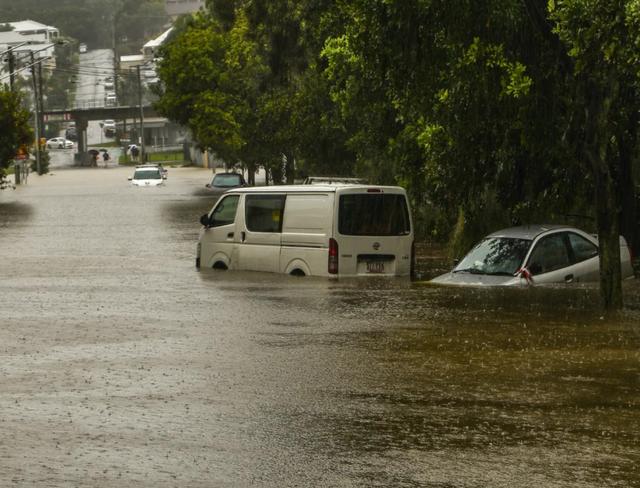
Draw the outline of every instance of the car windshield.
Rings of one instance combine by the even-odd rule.
[[[161,175],[159,169],[143,169],[139,170],[136,170],[133,179],[137,180],[154,179],[161,179]]]
[[[464,272],[479,274],[498,275],[513,275],[521,267],[528,250],[532,244],[532,240],[502,237],[489,237],[482,241],[466,255],[464,259],[454,268],[453,273]]]
[[[234,174],[220,174],[215,176],[212,182],[212,186],[219,187],[232,187],[241,185],[241,180],[240,175]]]

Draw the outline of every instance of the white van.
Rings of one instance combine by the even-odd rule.
[[[413,267],[413,244],[414,236],[410,210],[405,190],[399,187],[359,185],[299,185],[231,189],[222,195],[209,213],[201,216],[202,227],[197,248],[196,267],[262,271],[292,274],[337,277],[371,275],[410,275]]]

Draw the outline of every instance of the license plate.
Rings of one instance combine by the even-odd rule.
[[[384,262],[378,261],[370,261],[366,263],[366,269],[368,273],[384,273],[385,271],[384,266]]]

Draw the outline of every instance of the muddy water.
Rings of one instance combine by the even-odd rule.
[[[193,266],[198,217],[213,203],[203,188],[210,174],[200,169],[171,169],[166,188],[136,189],[127,186],[128,169],[61,170],[53,176],[31,177],[28,186],[0,194],[0,476],[3,486],[198,487],[224,486],[449,487],[640,487],[640,365],[639,360],[640,286],[626,283],[628,310],[614,318],[601,317],[596,308],[597,294],[593,288],[514,290],[471,290],[442,288],[401,280],[328,280],[252,273],[196,271]],[[425,277],[444,265],[436,259],[423,259]]]

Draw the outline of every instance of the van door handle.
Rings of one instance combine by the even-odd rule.
[[[242,231],[241,234],[241,241],[244,242],[246,238],[246,235],[244,231]]]
[[[570,275],[566,275],[564,279],[565,283],[572,283],[574,278],[574,275],[572,274],[568,274]]]
[[[234,236],[234,232],[230,232],[227,234],[227,238],[228,238],[232,239]]]

